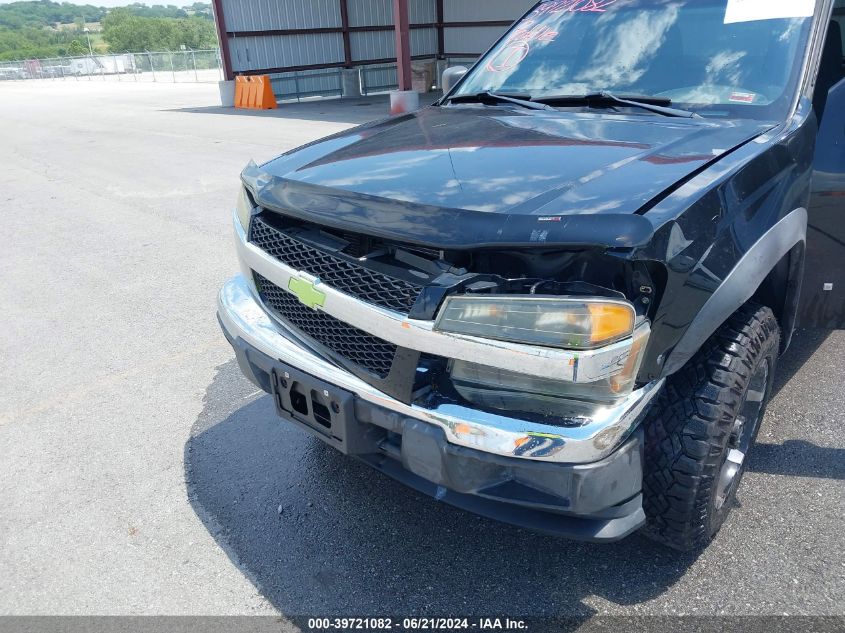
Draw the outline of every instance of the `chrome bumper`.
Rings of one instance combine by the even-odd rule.
[[[400,402],[382,393],[367,383],[296,343],[294,337],[268,315],[253,295],[253,286],[242,275],[227,282],[218,298],[218,313],[222,324],[232,338],[240,339],[268,356],[355,394],[359,398],[405,417],[416,419],[442,428],[449,443],[503,456],[545,462],[583,464],[599,461],[611,454],[637,425],[643,412],[662,387],[662,381],[651,383],[615,406],[597,406],[588,417],[578,419],[579,426],[568,427],[527,421],[454,404],[442,404],[432,409]],[[248,265],[259,272],[275,282],[280,282],[279,263],[273,260],[264,263],[255,253],[250,253]],[[546,444],[541,455],[527,455],[518,450],[530,438],[541,438]]]

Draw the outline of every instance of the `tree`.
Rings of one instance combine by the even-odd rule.
[[[166,18],[148,18],[135,15],[130,8],[113,9],[101,22],[103,35],[111,50],[139,52],[146,50],[177,50],[183,45],[194,49],[216,47],[216,33],[213,23],[203,18],[195,17],[182,19]]]
[[[103,38],[108,43],[111,50],[128,51],[126,50],[142,51],[154,45],[155,35],[150,28],[152,25],[134,15],[127,8],[113,9],[101,22]]]
[[[81,56],[89,54],[89,48],[77,39],[73,39],[69,44],[67,48],[67,55],[72,56]]]
[[[177,26],[177,41],[174,43],[176,48],[184,44],[187,48],[196,49],[213,48],[218,46],[216,30],[213,23],[205,19],[197,17],[193,17],[183,20],[179,20]]]
[[[72,24],[75,18],[83,15],[90,21],[98,21],[104,16],[106,11],[104,8],[91,5],[76,5],[66,2],[60,4],[51,0],[26,0],[0,5],[0,26],[4,26],[14,29],[18,29],[25,26],[34,27],[52,26],[56,24]]]
[[[89,52],[82,32],[83,18],[89,22],[102,22],[105,40],[114,52],[153,50],[178,50],[181,45],[196,49],[217,47],[217,39],[211,16],[210,3],[197,2],[187,11],[172,5],[152,5],[136,4],[120,9],[108,10],[102,7],[44,0],[25,0],[0,5],[0,60],[51,57],[77,53],[84,54]]]

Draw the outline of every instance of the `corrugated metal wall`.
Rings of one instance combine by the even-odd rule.
[[[229,39],[234,71],[251,71],[283,66],[328,65],[344,62],[344,52],[342,34],[312,34],[308,35],[270,35],[237,37]]]
[[[293,66],[335,64],[344,62],[344,48],[342,33],[236,35],[246,32],[261,32],[287,30],[342,28],[342,23],[338,0],[221,0],[226,29],[230,33],[229,44],[233,71],[238,72]]]
[[[393,25],[393,15],[392,0],[349,0],[348,5],[351,26],[384,26]],[[409,16],[412,24],[428,24],[436,22],[436,0],[409,0]]]
[[[295,83],[293,73],[282,71],[297,69],[297,81],[301,78],[305,86],[298,86],[298,92],[328,93],[339,90],[339,72],[335,70],[343,66],[371,66],[367,79],[373,80],[371,85],[388,85],[396,80],[396,69],[384,64],[395,58],[393,23],[393,0],[346,0],[349,32],[344,29],[342,0],[219,0],[229,44],[232,71],[237,74],[275,70],[274,85],[286,89]],[[438,0],[409,0],[411,31],[411,53],[415,58],[472,57],[485,51],[507,28],[503,23],[513,21],[533,4],[536,0],[443,0],[443,50],[439,50]],[[349,60],[346,56],[345,36],[348,36]]]
[[[350,33],[353,60],[357,62],[390,58],[395,57],[395,40],[393,30],[385,31],[355,32]],[[355,27],[393,26],[393,17],[392,0],[348,0],[350,27]],[[411,51],[413,56],[437,56],[437,29],[432,27],[424,29],[416,28],[411,31]],[[437,20],[436,0],[409,0],[409,17],[412,25],[434,24]]]
[[[485,0],[481,3],[477,0],[444,0],[444,23],[468,23],[514,21],[535,4],[537,0]],[[447,56],[478,55],[484,52],[507,30],[508,26],[470,26],[452,27],[446,26],[444,30],[445,50]]]
[[[222,6],[228,31],[260,31],[282,29],[297,29],[341,26],[341,20],[338,0],[222,0]]]
[[[446,22],[474,22],[491,21],[514,20],[537,2],[534,0],[447,0],[444,4]]]

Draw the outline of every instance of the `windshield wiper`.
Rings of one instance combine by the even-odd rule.
[[[684,118],[701,118],[698,114],[680,109],[668,107],[672,102],[669,98],[649,96],[630,96],[626,95],[618,96],[606,91],[601,91],[583,95],[565,95],[536,97],[532,100],[538,103],[561,105],[577,105],[584,104],[592,106],[598,106],[612,104],[619,104],[627,106],[640,108],[666,116]]]
[[[479,93],[453,96],[446,101],[456,103],[512,103],[529,109],[540,110],[550,110],[554,109],[550,105],[532,100],[531,95],[525,94],[502,94],[489,91]]]

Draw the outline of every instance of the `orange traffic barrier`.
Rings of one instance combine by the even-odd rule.
[[[258,77],[259,83],[257,94],[256,108],[261,109],[277,109],[277,102],[273,91],[270,77],[265,75]]]
[[[249,82],[246,93],[246,107],[252,110],[256,109],[255,108],[255,99],[257,95],[258,89],[258,85],[254,77],[247,77],[247,81]]]
[[[248,77],[242,76],[236,76],[235,81],[235,95],[234,104],[236,108],[242,108],[246,107],[246,97],[248,82]]]
[[[235,107],[249,109],[273,109],[277,108],[277,104],[275,96],[272,89],[271,81],[269,76],[236,76],[235,93]]]

